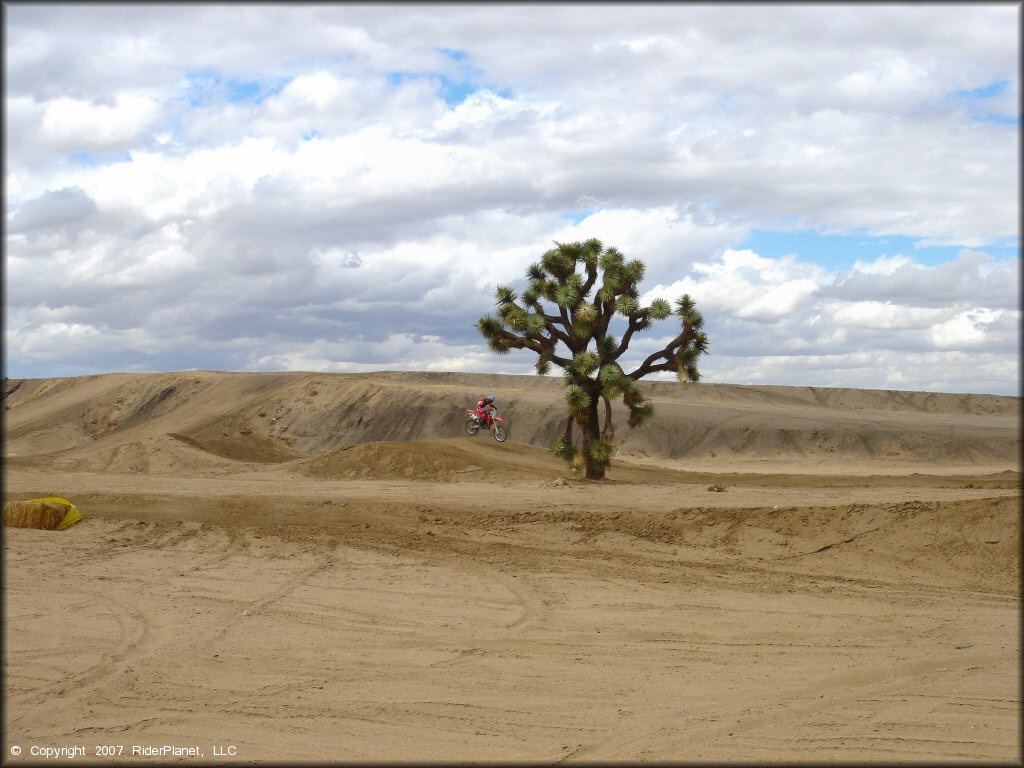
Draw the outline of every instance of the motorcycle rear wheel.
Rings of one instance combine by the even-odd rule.
[[[466,423],[466,433],[474,437],[480,428],[479,422],[471,417],[468,417]]]

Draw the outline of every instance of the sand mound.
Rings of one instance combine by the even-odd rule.
[[[561,432],[566,416],[560,380],[530,376],[412,373],[343,374],[190,372],[177,374],[127,374],[48,380],[7,380],[5,453],[21,457],[42,455],[102,464],[123,445],[138,443],[153,448],[153,439],[168,435],[208,456],[215,465],[223,458],[240,464],[288,462],[358,444],[453,439],[463,434],[464,410],[484,392],[495,392],[517,442],[547,449]],[[642,383],[656,409],[656,417],[640,429],[629,429],[618,407],[618,455],[674,460],[785,459],[818,463],[850,459],[960,465],[1016,465],[1020,449],[1019,398],[934,393],[706,384],[686,386],[664,382]],[[419,460],[409,456],[405,461],[411,476],[419,476]],[[461,471],[451,462],[436,460],[439,473]]]
[[[185,435],[171,433],[170,437],[194,448],[232,461],[258,463],[281,463],[304,457],[306,455],[290,448],[288,441],[248,432],[227,437],[202,440]]]
[[[201,393],[212,385],[213,381],[176,374],[143,375],[111,374],[79,378],[8,382],[5,410],[10,420],[5,435],[10,451],[17,453],[57,453],[92,443],[109,435],[128,432],[134,427],[145,426],[193,401]]]
[[[738,510],[721,515],[731,520],[729,539],[744,554],[775,562],[792,563],[818,557],[850,571],[852,564],[867,556],[904,565],[982,588],[1011,592],[1020,578],[1018,497],[951,502],[914,501],[875,505],[852,504],[836,508],[808,507]],[[692,522],[707,522],[690,517]]]
[[[1008,424],[994,431],[991,424],[976,423],[967,417],[953,429],[950,424],[900,414],[890,419],[880,415],[864,418],[845,413],[779,407],[761,412],[736,413],[724,408],[692,409],[678,403],[661,403],[656,405],[663,419],[653,421],[641,430],[623,432],[619,446],[622,453],[673,459],[699,458],[800,459],[808,461],[828,461],[842,457],[871,460],[961,464],[1012,463],[1019,454],[1020,441]]]
[[[479,469],[465,453],[457,450],[446,452],[438,451],[433,441],[411,441],[405,442],[385,441],[352,445],[331,451],[304,464],[300,469],[301,473],[313,478],[328,479],[378,478],[383,477],[438,480],[448,480],[456,473],[470,473]]]
[[[108,448],[97,449],[87,452],[77,451],[54,458],[48,463],[55,469],[102,473],[125,474],[172,475],[183,473],[203,474],[209,472],[224,473],[237,468],[236,462],[171,435],[158,435],[140,440],[120,443]]]
[[[439,481],[458,479],[482,479],[503,480],[533,478],[552,479],[565,470],[545,449],[509,442],[492,445],[481,437],[467,439],[443,440],[383,441],[347,446],[295,464],[295,470],[303,475],[317,479],[405,479]]]

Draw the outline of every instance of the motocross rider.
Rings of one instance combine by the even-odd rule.
[[[493,422],[493,418],[492,414],[496,412],[495,397],[492,393],[489,395],[480,399],[477,404],[477,409],[484,414],[485,425],[489,427]]]

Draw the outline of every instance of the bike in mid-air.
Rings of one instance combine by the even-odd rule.
[[[495,440],[499,442],[503,442],[507,439],[508,432],[505,419],[495,414],[492,415],[493,423],[493,428],[489,424],[484,414],[481,410],[473,408],[474,409],[466,409],[467,417],[465,426],[467,434],[475,436],[480,429],[490,429],[493,433]]]

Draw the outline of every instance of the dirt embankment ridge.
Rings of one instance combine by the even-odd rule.
[[[511,423],[511,442],[547,448],[559,434],[566,415],[560,381],[531,376],[431,373],[320,374],[308,373],[227,373],[196,371],[158,374],[112,374],[62,379],[4,380],[5,457],[18,463],[44,459],[66,469],[117,472],[229,471],[240,463],[275,464],[304,461],[302,472],[317,474],[335,465],[340,476],[365,476],[367,466],[384,470],[412,449],[407,441],[449,439],[461,435],[464,409],[485,393],[496,393],[501,412]],[[849,459],[965,466],[1014,464],[1020,451],[1019,398],[1005,396],[801,387],[644,382],[643,386],[657,408],[656,418],[640,429],[629,429],[621,412],[618,433],[619,458],[661,461],[787,460],[817,464]],[[453,446],[446,456],[436,456],[427,472],[458,473],[463,458]],[[381,448],[338,453],[339,449],[376,442],[391,442],[392,459],[378,457]],[[407,464],[393,468],[399,477],[421,472]]]

